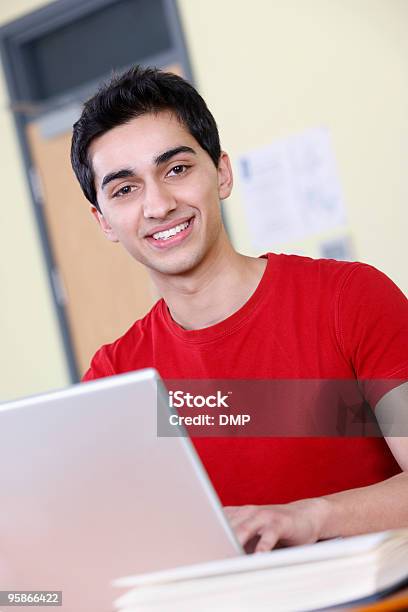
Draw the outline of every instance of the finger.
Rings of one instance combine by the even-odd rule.
[[[268,551],[275,547],[279,542],[281,543],[286,542],[288,544],[292,536],[294,525],[293,517],[282,514],[276,514],[271,517],[267,524],[260,532],[260,538],[255,548],[255,552],[263,552]]]
[[[261,552],[269,550],[276,546],[279,540],[288,536],[292,530],[292,521],[287,517],[278,512],[273,512],[269,510],[262,509],[250,518],[237,526],[234,530],[237,534],[239,541],[245,543],[253,536],[258,535],[259,539],[255,548],[255,552]]]
[[[272,530],[274,529],[267,529],[262,533],[260,538],[255,548],[255,553],[266,552],[272,550],[276,545],[280,539],[280,535],[278,529]]]
[[[252,538],[257,535],[261,535],[266,526],[265,523],[267,519],[263,513],[259,512],[250,517],[239,521],[232,525],[234,531],[238,540],[241,544],[243,546]]]

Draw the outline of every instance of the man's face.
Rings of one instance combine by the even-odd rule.
[[[214,165],[210,157],[175,116],[167,112],[143,115],[109,131],[92,142],[89,150],[94,172],[97,198],[102,214],[92,209],[107,237],[113,241],[119,241],[134,258],[156,272],[169,275],[182,274],[192,270],[206,258],[223,235],[219,200],[229,196],[232,186],[231,170],[227,154],[222,154],[218,169]]]

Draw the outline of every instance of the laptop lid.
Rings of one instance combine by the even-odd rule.
[[[170,414],[167,393],[156,372],[150,369],[73,386],[67,389],[0,405],[0,567],[0,590],[56,590],[64,592],[62,610],[69,612],[112,612],[112,602],[119,594],[111,586],[111,580],[123,576],[234,556],[242,552],[224,516],[218,499],[190,440],[186,436],[158,437],[157,432],[157,417],[166,419]]]

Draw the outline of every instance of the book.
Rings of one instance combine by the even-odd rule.
[[[188,566],[180,567],[153,573],[124,577],[114,581],[114,586],[131,589],[115,601],[115,608],[121,612],[155,611],[160,612],[216,612],[307,611],[343,605],[387,593],[405,583],[408,578],[408,528],[324,541],[313,544],[293,547]]]

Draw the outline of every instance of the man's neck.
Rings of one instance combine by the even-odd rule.
[[[237,253],[229,242],[225,242],[222,247],[211,255],[189,274],[181,276],[165,277],[154,274],[152,278],[158,289],[160,294],[164,299],[175,322],[185,329],[190,330],[206,328],[222,321],[241,308],[253,294],[261,279],[267,263],[265,259],[249,257]]]

